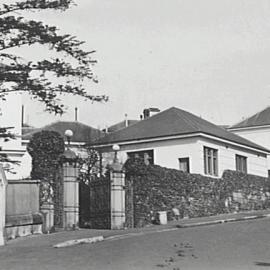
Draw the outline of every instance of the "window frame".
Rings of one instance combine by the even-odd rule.
[[[188,157],[181,157],[183,158],[178,158],[179,166],[179,170],[183,172],[190,173],[190,158]],[[187,170],[186,171],[182,170],[181,169],[181,165],[180,167],[181,161],[186,162],[187,162]]]
[[[235,167],[237,172],[239,172],[247,174],[247,157],[242,155],[236,154],[235,157]]]
[[[204,174],[207,175],[214,176],[218,177],[219,173],[218,168],[218,149],[216,149],[206,146],[203,147],[204,165]]]
[[[144,159],[145,164],[147,165],[151,164],[149,165],[154,165],[154,149],[149,149],[145,150],[133,151],[127,152],[127,155],[128,159],[132,158],[137,159],[135,158],[140,158]],[[147,164],[145,156],[145,154],[148,154],[149,157],[148,160],[149,163]]]

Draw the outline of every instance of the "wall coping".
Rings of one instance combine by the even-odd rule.
[[[35,213],[31,214],[13,215],[7,215],[6,218],[5,228],[10,227],[21,226],[30,225],[41,224],[43,223],[42,218],[42,214],[40,213]]]
[[[34,180],[24,179],[20,179],[10,180],[9,178],[8,183],[9,184],[38,184],[42,181],[38,180]]]

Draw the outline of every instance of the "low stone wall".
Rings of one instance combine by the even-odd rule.
[[[6,233],[6,238],[9,239],[13,239],[17,237],[28,236],[26,235],[37,234],[42,234],[42,215],[40,214],[24,214],[26,215],[22,215],[8,216],[6,218],[6,223],[5,227]]]
[[[155,166],[146,166],[140,169],[132,167],[132,171],[127,171],[126,187],[127,191],[126,206],[126,226],[131,227],[133,223],[136,228],[153,222],[158,211],[167,211],[169,220],[175,219],[175,213],[171,210],[175,208],[179,209],[180,218],[189,218],[207,216],[233,212],[264,209],[270,208],[270,179],[257,176],[244,174],[233,171],[225,171],[221,179],[211,178],[196,174],[189,174],[177,170],[169,169],[153,165]]]
[[[38,233],[42,233],[42,216],[39,212],[39,188],[40,182],[32,180],[9,180],[7,185],[6,202],[6,215],[5,230],[6,238],[10,239],[22,236]]]

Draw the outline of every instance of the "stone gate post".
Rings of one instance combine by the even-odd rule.
[[[123,170],[122,165],[116,160],[111,167],[110,173],[111,187],[111,229],[123,229],[125,225],[125,174]]]
[[[63,201],[64,208],[63,227],[66,229],[74,229],[78,228],[79,216],[79,183],[77,179],[78,175],[78,169],[76,164],[77,156],[72,150],[68,149],[64,152],[63,169],[64,194],[63,198],[64,202]]]
[[[50,232],[54,227],[54,206],[52,202],[45,202],[40,206],[40,210],[43,216],[43,222],[42,229],[43,233],[50,233]]]
[[[0,246],[3,246],[5,243],[5,225],[6,207],[6,196],[7,182],[4,170],[0,164]]]

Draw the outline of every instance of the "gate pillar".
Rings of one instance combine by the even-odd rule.
[[[0,164],[0,246],[3,246],[5,243],[5,225],[6,207],[6,195],[7,181],[6,179],[4,170]]]
[[[76,165],[77,156],[73,151],[68,148],[64,153],[63,166],[63,175],[64,189],[63,204],[64,208],[63,227],[66,229],[74,229],[78,228],[79,218],[79,190],[78,173],[78,169]]]
[[[111,191],[111,229],[123,229],[125,225],[125,188],[124,190],[125,184],[125,174],[122,168],[122,166],[117,160],[112,164],[110,169]]]
[[[45,202],[40,206],[40,210],[43,216],[43,222],[42,229],[43,233],[50,233],[50,231],[52,231],[54,227],[54,206],[52,202]]]

